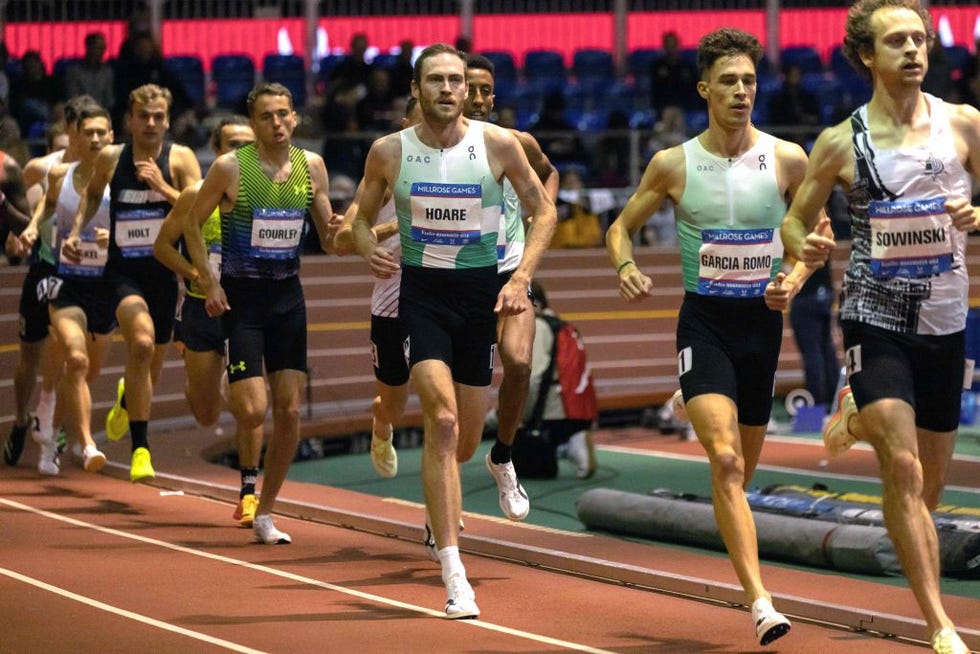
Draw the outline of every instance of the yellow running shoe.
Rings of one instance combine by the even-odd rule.
[[[151,463],[151,458],[149,450],[143,447],[139,447],[134,450],[132,454],[130,473],[130,478],[132,482],[150,481],[155,477],[155,473]]]
[[[857,408],[849,385],[842,387],[838,394],[838,407],[837,411],[826,424],[823,431],[823,439],[826,448],[831,457],[839,456],[853,445],[857,439],[849,429],[851,417],[857,414]]]
[[[933,650],[938,654],[968,654],[969,650],[965,644],[952,627],[946,627],[934,633],[931,643]]]
[[[128,411],[121,406],[125,391],[125,385],[124,378],[120,377],[117,386],[117,398],[114,405],[107,414],[105,427],[107,438],[111,441],[120,441],[129,429],[129,424]]]
[[[234,514],[234,517],[238,522],[241,527],[252,527],[254,520],[258,502],[256,495],[252,494],[247,494],[241,498]]]

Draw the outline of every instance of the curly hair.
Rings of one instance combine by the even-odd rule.
[[[717,60],[723,57],[742,54],[747,56],[752,60],[753,64],[757,66],[763,54],[763,49],[761,44],[755,36],[747,32],[733,28],[720,28],[703,36],[699,42],[697,60],[700,79],[705,79],[707,72]]]
[[[875,11],[885,8],[904,8],[915,12],[921,19],[925,28],[927,39],[927,50],[931,50],[935,42],[936,35],[930,14],[922,5],[920,0],[858,0],[848,11],[843,48],[844,55],[861,77],[871,81],[871,72],[861,60],[861,51],[874,51],[875,34],[870,21]]]

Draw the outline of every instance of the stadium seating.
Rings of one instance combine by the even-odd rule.
[[[572,72],[578,80],[597,77],[611,79],[615,77],[615,67],[612,53],[606,50],[596,49],[580,49],[573,52]]]
[[[823,71],[823,65],[818,52],[815,48],[808,46],[789,46],[781,49],[780,56],[781,67],[785,70],[789,66],[795,65],[800,67],[801,71],[805,74],[819,73]]]
[[[544,78],[556,78],[564,80],[566,76],[566,71],[562,55],[558,51],[541,49],[533,49],[526,52],[523,71],[525,78],[529,81]]]
[[[232,110],[242,110],[245,100],[255,83],[255,66],[250,56],[243,54],[224,54],[215,56],[212,61],[212,80],[215,86],[216,106],[221,109]]]
[[[268,82],[277,82],[286,87],[292,95],[294,107],[299,110],[306,105],[306,69],[304,59],[297,55],[287,55],[269,54],[264,57],[262,70],[264,80]]]
[[[202,61],[200,57],[193,55],[175,55],[164,58],[164,66],[169,72],[182,82],[186,93],[194,106],[200,108],[205,106],[206,98],[206,78]]]
[[[493,64],[494,68],[495,83],[498,84],[503,80],[507,80],[516,83],[518,76],[516,64],[511,54],[505,51],[485,51],[478,54],[485,57]]]

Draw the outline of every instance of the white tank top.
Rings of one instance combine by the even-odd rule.
[[[971,197],[971,180],[957,157],[945,102],[925,93],[932,128],[928,139],[920,145],[898,149],[879,149],[872,143],[865,104],[851,115],[855,160],[854,181],[848,195],[852,227],[852,253],[843,284],[842,319],[851,320],[902,333],[933,335],[949,334],[965,330],[969,280],[965,262],[966,234],[954,228],[943,204],[948,198]]]
[[[95,214],[81,234],[82,261],[78,263],[70,262],[61,255],[61,247],[64,240],[70,233],[74,225],[75,216],[81,199],[74,183],[74,175],[79,163],[75,162],[69,165],[62,182],[56,206],[54,219],[56,231],[56,251],[58,255],[58,270],[61,275],[88,277],[98,277],[102,275],[107,258],[108,250],[97,246],[95,242],[97,228],[108,230],[110,223],[110,195],[108,185],[104,192],[101,203]]]
[[[375,278],[371,302],[371,314],[375,316],[394,318],[398,317],[400,283],[401,279],[401,272],[387,279]],[[397,221],[394,199],[392,199],[380,208],[376,221],[376,225]],[[397,232],[378,244],[393,253],[396,260],[400,260],[401,252],[401,245],[400,236]]]

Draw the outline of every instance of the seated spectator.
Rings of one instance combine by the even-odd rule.
[[[394,98],[391,88],[389,72],[382,68],[372,68],[367,83],[366,93],[357,103],[355,110],[358,128],[362,131],[374,131],[387,133],[392,122],[392,105]]]
[[[45,126],[50,122],[52,105],[58,100],[60,95],[55,79],[48,74],[39,52],[35,50],[28,50],[21,59],[22,73],[11,83],[10,98],[10,111],[21,127],[29,133],[32,126],[39,123]]]
[[[672,30],[662,35],[663,54],[654,60],[651,66],[651,107],[659,113],[666,107],[671,106],[678,107],[686,111],[700,108],[701,103],[696,91],[697,82],[699,77],[696,67],[683,58],[678,34]]]
[[[414,70],[413,65],[413,59],[414,43],[410,40],[403,40],[400,44],[400,50],[394,65],[390,68],[391,86],[391,92],[397,97],[410,95],[411,91],[411,82]]]
[[[784,138],[804,146],[817,135],[821,123],[820,108],[817,98],[803,86],[803,72],[799,65],[790,65],[785,68],[782,85],[769,101],[769,123],[777,127],[792,127],[793,131],[780,132]],[[810,126],[814,129],[805,129]]]
[[[539,142],[543,151],[554,165],[560,168],[562,164],[575,164],[587,169],[590,163],[588,155],[574,125],[569,124],[564,115],[566,104],[564,96],[561,92],[556,92],[545,97],[539,119],[529,130]]]
[[[562,170],[560,174],[560,185],[556,205],[558,220],[551,243],[551,248],[576,248],[595,247],[601,244],[603,235],[599,216],[591,210],[589,198],[584,185],[581,172],[573,166]]]
[[[363,95],[365,83],[369,76],[372,66],[365,61],[365,55],[368,48],[368,39],[364,33],[356,33],[351,37],[350,51],[342,61],[331,71],[324,94],[328,104],[336,94],[348,92],[355,88],[360,88]]]
[[[170,111],[170,131],[176,141],[195,149],[207,144],[209,136],[208,131],[201,125],[197,110],[188,94],[182,81],[171,73],[166,67],[159,46],[150,33],[138,33],[131,38],[132,60],[117,60],[114,72],[114,89],[115,103],[113,118],[117,140],[122,140],[119,135],[125,133],[125,122],[123,118],[128,108],[129,95],[131,91],[146,84],[154,84],[169,89],[174,100]]]
[[[8,105],[10,88],[9,79],[6,72],[6,68],[9,62],[9,51],[5,43],[0,40],[0,100],[6,105]]]
[[[568,459],[574,464],[576,476],[581,479],[589,478],[595,473],[597,466],[591,432],[598,415],[596,394],[587,363],[584,344],[576,329],[551,311],[544,288],[535,280],[531,286],[536,316],[529,392],[525,408],[524,423],[514,444],[513,461],[520,478],[552,478],[558,475],[558,459]]]
[[[85,53],[83,60],[69,67],[65,74],[65,96],[69,98],[84,94],[90,95],[101,106],[111,109],[114,105],[114,72],[112,67],[104,58],[106,50],[106,42],[104,34],[100,32],[91,32],[84,39]]]

